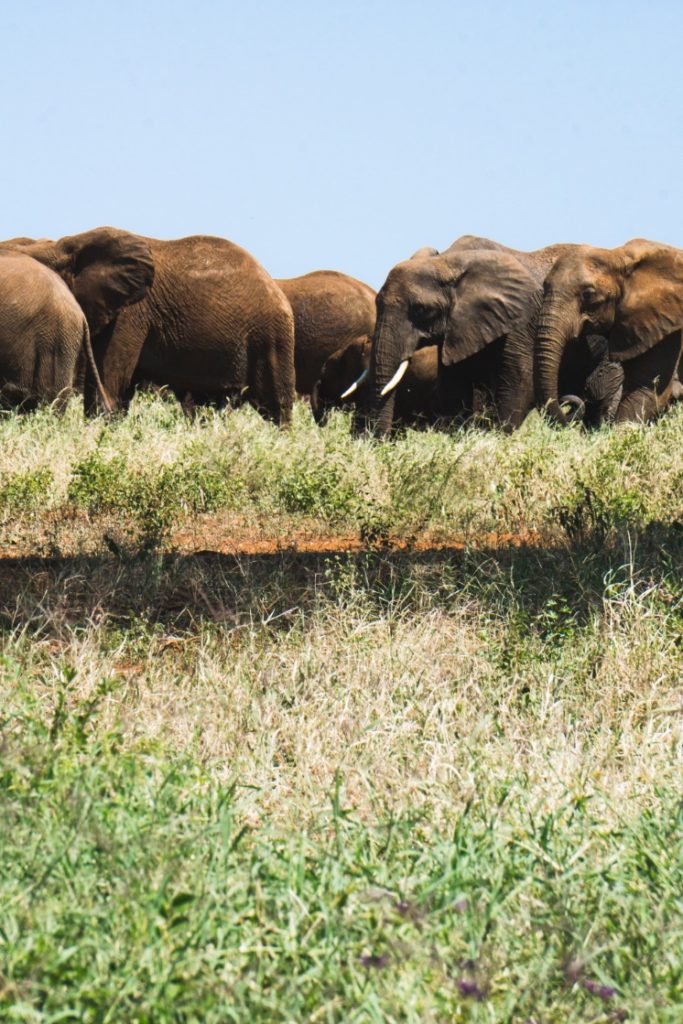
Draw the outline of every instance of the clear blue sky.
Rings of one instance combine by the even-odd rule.
[[[2,127],[0,238],[21,234],[55,237],[107,223],[163,238],[204,231],[225,236],[248,248],[275,276],[290,276],[320,267],[341,269],[379,286],[391,266],[423,244],[443,248],[463,232],[483,234],[515,247],[532,248],[558,241],[584,241],[611,247],[639,234],[683,246],[683,5],[673,0],[578,0],[571,2],[423,0],[316,0],[134,0],[0,0],[0,123]]]

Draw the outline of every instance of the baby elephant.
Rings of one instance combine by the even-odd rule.
[[[368,375],[372,342],[368,339],[360,339],[352,342],[333,353],[325,362],[311,395],[311,407],[317,423],[323,426],[333,408],[355,408],[359,426],[368,394]],[[450,400],[444,402],[439,386],[438,363],[438,346],[429,346],[417,351],[397,389],[394,421],[404,425],[433,424],[440,418],[457,416],[459,411]]]

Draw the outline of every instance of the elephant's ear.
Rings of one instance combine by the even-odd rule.
[[[625,262],[623,294],[618,304],[615,327],[610,340],[610,355],[620,361],[632,358],[646,351],[666,336],[683,327],[683,250],[637,238],[620,248]]]
[[[152,254],[146,242],[141,238],[120,230],[104,227],[77,235],[63,238],[54,244],[57,251],[65,257],[59,269],[85,313],[91,331],[94,335],[115,318],[119,310],[142,299],[151,286],[154,276],[154,266]]]
[[[539,292],[539,286],[523,266],[514,258],[502,253],[487,251],[459,253],[449,264],[453,275],[450,284],[451,299],[442,348],[442,362],[446,366],[455,364],[477,353],[502,336],[510,332],[515,325],[530,318]]]

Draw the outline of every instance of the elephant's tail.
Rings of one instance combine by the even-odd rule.
[[[86,393],[87,395],[88,373],[88,369],[92,377],[96,390],[101,400],[104,410],[107,415],[111,415],[115,409],[114,403],[104,387],[98,369],[94,356],[88,324],[84,316],[83,325],[83,345],[86,355],[87,362],[86,377]]]

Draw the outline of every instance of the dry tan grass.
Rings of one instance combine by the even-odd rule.
[[[257,577],[241,597],[194,565],[173,592],[172,602],[186,598],[194,608],[192,625],[134,622],[124,630],[95,609],[110,607],[113,597],[102,583],[99,599],[76,628],[69,622],[74,590],[64,579],[32,608],[31,625],[5,641],[5,656],[18,661],[49,715],[63,684],[65,666],[76,670],[66,698],[78,705],[91,699],[105,679],[112,681],[96,726],[105,732],[121,722],[126,744],[157,744],[198,757],[213,776],[242,780],[253,819],[273,816],[284,823],[305,820],[327,797],[337,772],[344,776],[347,800],[366,817],[383,805],[397,811],[422,807],[440,825],[469,799],[516,777],[536,807],[554,807],[569,794],[600,792],[619,814],[651,801],[655,785],[679,785],[683,772],[683,666],[673,614],[657,590],[628,583],[610,587],[581,627],[566,619],[564,634],[548,635],[544,608],[520,625],[514,583],[474,596],[451,585],[451,569],[407,572],[408,595],[379,605],[352,562],[336,562],[311,578],[303,592],[305,606],[287,603],[285,591],[259,607]],[[444,599],[432,600],[428,587],[439,581],[447,586]],[[4,702],[11,702],[12,673],[5,677]],[[130,583],[119,577],[117,599]]]

